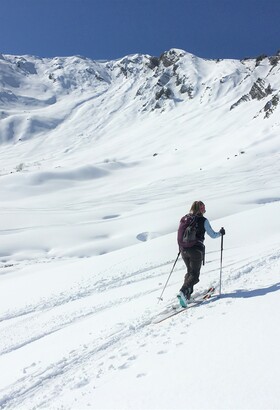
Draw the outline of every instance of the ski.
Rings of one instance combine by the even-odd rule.
[[[212,296],[215,291],[215,288],[214,287],[210,287],[206,293],[202,296],[203,300],[207,300],[208,299]]]
[[[213,295],[215,291],[215,287],[210,287],[207,291],[197,297],[189,302],[186,308],[180,307],[172,307],[172,310],[161,312],[153,321],[154,325],[162,322],[185,311],[193,307],[198,306],[202,304],[206,301],[210,299]]]

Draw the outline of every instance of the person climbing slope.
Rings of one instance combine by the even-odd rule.
[[[206,211],[205,204],[201,201],[195,201],[192,205],[189,213],[181,218],[177,238],[180,252],[188,271],[185,276],[183,285],[180,290],[177,296],[180,304],[182,307],[186,307],[192,293],[193,293],[193,286],[199,282],[200,271],[202,263],[204,263],[205,249],[204,242],[205,236],[205,232],[212,238],[218,238],[225,234],[224,228],[222,227],[219,232],[215,232],[212,228],[207,218],[203,216]]]

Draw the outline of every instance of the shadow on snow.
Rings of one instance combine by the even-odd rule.
[[[239,289],[234,292],[220,295],[220,298],[248,298],[255,297],[264,296],[270,293],[275,292],[280,290],[280,282],[276,284],[265,288],[264,288],[249,290],[241,290]]]

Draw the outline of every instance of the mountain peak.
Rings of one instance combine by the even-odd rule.
[[[0,107],[1,111],[0,142],[13,142],[46,135],[60,124],[65,124],[76,109],[91,100],[90,111],[100,125],[104,116],[114,118],[119,111],[125,112],[132,118],[155,111],[162,113],[183,106],[186,113],[196,110],[203,112],[209,105],[217,108],[222,107],[228,113],[239,110],[239,106],[252,106],[248,120],[261,116],[266,120],[274,117],[279,108],[278,104],[280,92],[280,56],[266,58],[262,56],[254,60],[205,60],[180,49],[173,48],[162,53],[159,57],[139,54],[133,54],[114,61],[96,61],[80,56],[46,59],[29,56],[1,56],[0,61]],[[118,100],[118,109],[111,110],[112,96]],[[255,90],[264,89],[255,99]]]

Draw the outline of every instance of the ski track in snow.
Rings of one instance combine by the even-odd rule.
[[[99,294],[108,290],[118,288],[144,280],[157,277],[162,275],[162,272],[157,272],[159,267],[165,268],[165,267],[170,265],[170,261],[165,263],[142,269],[129,273],[123,274],[119,277],[113,279],[113,278],[94,280],[92,284],[85,284],[79,283],[79,287],[72,290],[71,294],[63,294],[58,297],[54,295],[53,299],[44,300],[36,305],[27,306],[20,310],[10,311],[0,316],[0,323],[4,321],[35,313],[53,309],[55,307],[88,297],[94,294]],[[146,273],[145,277],[141,276]],[[134,296],[132,298],[128,298],[128,300],[132,299]],[[151,290],[152,293],[155,290]]]
[[[18,379],[15,384],[6,387],[0,400],[0,408],[25,408],[32,399],[36,397],[36,407],[49,406],[53,399],[68,385],[72,389],[79,389],[94,379],[94,389],[98,386],[99,381],[113,371],[125,369],[132,364],[141,354],[145,354],[147,344],[154,340],[164,340],[165,350],[159,349],[157,354],[164,354],[168,352],[168,344],[172,342],[168,336],[169,330],[177,321],[182,322],[194,317],[199,321],[207,316],[208,308],[214,309],[216,303],[233,303],[236,298],[260,296],[269,291],[275,291],[280,289],[280,283],[266,289],[240,290],[223,294],[220,300],[211,299],[198,308],[194,308],[160,324],[151,324],[152,320],[155,315],[150,307],[142,316],[135,318],[132,323],[117,323],[114,328],[106,328],[106,322],[101,338],[94,339],[94,332],[92,331],[93,340],[71,351],[68,356],[45,367],[40,367],[40,363],[33,363],[23,370],[23,376]],[[76,321],[86,319],[88,315],[96,315],[101,311],[112,308],[109,302],[101,306],[96,306],[82,312],[74,310],[67,315],[63,314],[56,314],[56,310],[64,304],[75,302],[69,294],[67,297],[50,300],[48,304],[38,305],[19,312],[19,316],[27,315],[22,322],[18,321],[15,327],[15,338],[17,342],[13,345],[1,338],[1,355],[8,354],[55,332],[59,332],[66,326],[75,325]],[[252,284],[252,274],[258,284],[258,278],[275,265],[280,265],[280,252],[276,251],[246,263],[238,263],[234,266],[225,266],[226,277],[223,284],[225,288],[241,282],[243,286],[248,282]],[[116,280],[121,287],[139,280],[145,281],[154,276],[157,269],[168,266],[170,262],[161,265],[126,274],[122,277],[105,283],[101,280],[97,282],[93,288],[76,295],[79,299],[87,297],[94,292],[102,292],[117,287]],[[138,300],[145,294],[156,292],[159,288],[134,294],[130,297],[118,299],[117,304],[126,304],[130,301]],[[125,349],[126,344],[136,343],[136,355],[130,355],[130,351]],[[189,329],[186,325],[175,343],[179,345]],[[1,320],[11,321],[11,328],[15,319],[19,319],[14,312],[14,316],[7,316]],[[147,276],[139,278],[136,276],[140,273],[147,273]],[[21,332],[23,336],[22,343],[18,342]],[[25,334],[28,328],[34,336]],[[44,320],[43,316],[49,313],[50,317]],[[144,377],[146,374],[138,374],[137,377]],[[160,276],[163,272],[157,272],[155,276]],[[11,336],[10,329],[8,333],[10,340]],[[47,397],[43,391],[48,391]],[[162,305],[158,309],[162,312]],[[132,337],[132,342],[128,342]]]
[[[104,336],[105,341],[102,343],[96,341],[91,344],[75,351],[70,351],[70,357],[59,361],[42,370],[32,372],[32,374],[23,377],[17,381],[16,386],[12,386],[10,390],[0,401],[1,408],[6,408],[22,405],[25,399],[29,401],[31,396],[39,391],[41,387],[50,389],[48,398],[46,402],[41,402],[40,407],[48,403],[58,394],[57,387],[60,384],[59,390],[63,389],[64,384],[73,384],[73,379],[77,379],[77,373],[81,372],[79,376],[84,375],[84,369],[79,369],[88,363],[97,360],[101,360],[106,354],[109,349],[120,349],[120,347],[127,338],[139,331],[149,323],[149,321],[143,321],[143,322],[132,326],[127,329],[117,331],[112,334],[108,334]],[[99,378],[104,371],[101,363],[95,377]],[[55,378],[55,386],[48,386],[48,383],[53,384]]]

